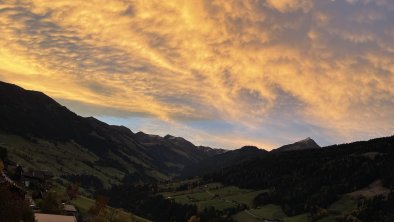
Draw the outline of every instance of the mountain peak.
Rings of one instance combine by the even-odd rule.
[[[168,139],[169,141],[170,139],[177,139],[177,138],[181,138],[181,137],[176,137],[169,134],[167,134],[166,136],[164,136],[164,139]],[[183,138],[182,139],[183,139]]]
[[[297,142],[295,143],[316,143],[317,144],[312,138],[308,137],[304,139]]]
[[[294,143],[282,146],[274,150],[275,151],[291,151],[302,150],[313,149],[317,149],[321,147],[312,139],[313,138],[308,137],[305,139],[301,140]]]
[[[246,151],[250,150],[250,151],[254,150],[252,151],[257,150],[261,150],[259,148],[255,146],[251,146],[247,145],[248,146],[244,146],[239,149],[239,150]]]

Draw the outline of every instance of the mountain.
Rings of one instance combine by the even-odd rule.
[[[346,202],[351,209],[363,210],[357,204],[358,200],[364,201],[359,196],[370,198],[380,195],[382,199],[387,198],[387,194],[394,188],[394,177],[392,171],[394,167],[394,136],[364,141],[330,146],[319,149],[297,150],[290,152],[270,152],[252,159],[226,167],[203,177],[206,181],[255,190],[269,190],[269,192],[258,195],[253,201],[256,206],[265,206],[269,204],[279,205],[288,217],[306,213],[316,216],[316,209],[330,209],[336,201],[351,200]],[[369,212],[379,215],[381,206]],[[387,211],[393,212],[393,204]],[[373,200],[377,202],[378,198]]]
[[[180,174],[185,165],[192,164],[222,152],[222,150],[214,150],[209,152],[194,145],[190,142],[180,137],[167,136],[163,137],[146,134],[142,132],[134,133],[126,127],[109,125],[92,117],[84,118],[72,112],[41,92],[27,90],[12,84],[0,82],[0,142],[7,148],[10,156],[24,166],[36,169],[50,170],[57,175],[65,177],[75,175],[88,175],[97,178],[106,186],[126,180],[134,182],[141,181],[164,180]]]
[[[252,146],[245,146],[241,148],[223,153],[220,153],[209,158],[205,159],[193,164],[187,165],[181,174],[182,178],[194,176],[203,175],[215,171],[216,169],[220,169],[224,168],[244,162],[263,156],[269,152],[265,150]],[[293,143],[294,144],[285,145],[271,151],[271,152],[292,151],[315,149],[321,148],[313,139],[309,138]]]
[[[224,152],[224,150],[218,149],[207,148],[210,152],[201,148],[196,146],[182,137],[177,137],[169,135],[162,137],[155,135],[146,134],[142,132],[136,133],[134,138],[142,145],[147,148],[147,152],[149,156],[153,158],[155,161],[167,163],[168,166],[172,169],[171,176],[174,176],[178,173],[182,171],[185,166],[195,163],[213,156],[219,153]]]
[[[230,166],[239,164],[246,161],[253,159],[268,153],[268,151],[258,148],[254,146],[244,146],[242,148],[225,152],[200,161],[196,163],[186,166],[181,175],[181,177],[188,177],[207,174],[216,170],[225,168]]]
[[[228,150],[216,148],[213,148],[205,146],[198,146],[197,148],[203,152],[208,154],[209,156],[213,156],[227,152]]]
[[[299,150],[316,149],[321,148],[314,140],[309,137],[305,139],[291,144],[285,145],[273,150],[274,151],[294,151]]]

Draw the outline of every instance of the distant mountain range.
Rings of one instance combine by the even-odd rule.
[[[246,146],[239,149],[234,150],[230,151],[210,157],[196,163],[187,165],[183,171],[181,175],[182,178],[185,178],[193,176],[202,175],[228,167],[237,164],[241,163],[245,161],[251,160],[257,157],[269,152],[263,149],[260,149],[254,146]]]
[[[106,187],[124,182],[145,182],[170,179],[176,177],[186,177],[209,174],[215,171],[219,172],[241,164],[255,162],[267,158],[271,161],[275,159],[302,155],[306,152],[311,152],[328,149],[322,148],[312,139],[308,138],[288,145],[282,146],[269,152],[253,146],[246,146],[236,150],[217,149],[203,146],[197,146],[183,138],[170,135],[163,136],[152,135],[141,132],[134,133],[126,127],[109,125],[92,117],[80,117],[41,92],[27,90],[12,84],[0,82],[0,146],[7,148],[10,158],[29,168],[52,171],[56,175],[66,179],[72,177],[87,176],[101,182],[102,186]]]
[[[260,149],[254,146],[246,146],[236,150],[228,151],[224,153],[219,154],[200,161],[186,166],[181,175],[182,178],[194,176],[202,175],[225,168],[230,166],[235,165],[255,159],[266,155],[269,153],[275,153],[295,151],[317,149],[321,148],[314,140],[308,137],[309,138],[288,145],[282,146],[269,152],[263,149]]]
[[[123,180],[138,181],[163,180],[182,175],[193,175],[224,167],[253,158],[268,152],[256,147],[244,147],[238,150],[230,151],[195,145],[183,138],[169,135],[163,137],[147,134],[143,132],[134,133],[126,127],[109,125],[91,117],[84,118],[72,112],[41,92],[27,90],[12,84],[0,82],[0,115],[2,119],[0,123],[0,142],[8,148],[11,156],[27,167],[52,170],[56,175],[90,175],[99,178],[105,185],[116,184]],[[285,151],[319,147],[312,139],[284,146],[278,149]]]
[[[25,166],[37,169],[50,170],[59,175],[74,175],[85,174],[97,177],[106,185],[119,183],[123,179],[135,181],[164,180],[180,174],[186,165],[196,163],[215,155],[226,152],[222,149],[215,149],[208,147],[198,147],[183,138],[168,135],[164,137],[146,134],[142,132],[134,133],[126,127],[109,125],[91,117],[85,118],[77,115],[44,94],[40,92],[26,90],[12,84],[0,82],[0,143],[9,150],[10,156]]]

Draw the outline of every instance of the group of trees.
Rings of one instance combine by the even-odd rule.
[[[394,137],[377,139],[366,142],[361,142],[329,147],[317,150],[311,150],[287,152],[278,152],[270,153],[254,160],[220,170],[220,172],[205,176],[205,180],[210,181],[215,181],[230,185],[254,189],[265,189],[269,188],[272,192],[264,193],[255,198],[254,203],[257,206],[271,203],[280,205],[287,215],[295,215],[307,212],[313,213],[317,209],[326,208],[338,199],[342,194],[354,191],[365,187],[376,180],[382,180],[385,186],[389,188],[393,188],[394,176],[391,171],[394,167]]]
[[[9,185],[3,184],[0,187],[0,222],[19,222],[23,221],[24,222],[35,222],[34,216],[32,211],[29,206],[29,204],[24,198],[24,197],[15,192],[10,189]]]
[[[47,192],[45,196],[42,200],[40,204],[40,208],[43,213],[52,214],[61,214],[63,211],[63,207],[61,203],[61,196],[59,195],[55,192]]]
[[[0,146],[0,172],[4,170],[5,164],[4,166],[4,161],[7,156],[7,149]]]
[[[79,184],[86,189],[98,190],[102,190],[104,186],[103,185],[102,181],[97,177],[92,175],[81,174],[79,175],[63,175],[62,177],[67,180],[77,184]]]
[[[3,147],[0,146],[0,160],[5,160],[5,159],[7,156],[7,149]]]
[[[148,184],[150,185],[123,185],[115,186],[108,190],[98,191],[101,195],[110,197],[109,204],[114,207],[126,209],[129,211],[155,221],[187,221],[191,216],[196,215],[196,206],[178,204],[171,200],[166,199],[158,195],[153,191],[157,190],[156,185]]]
[[[135,216],[134,215],[129,213],[125,213],[122,209],[118,209],[112,208],[108,206],[108,198],[107,198],[103,196],[98,196],[96,199],[95,205],[90,208],[89,212],[89,216],[86,221],[89,222],[135,222],[136,220]]]
[[[262,193],[254,199],[254,205],[258,206],[266,204],[277,204],[281,206],[287,215],[295,215],[307,212],[317,218],[327,213],[325,209],[345,193],[352,192],[367,186],[377,180],[382,180],[385,186],[389,188],[394,188],[394,175],[390,172],[394,167],[394,137],[329,147],[317,150],[311,150],[288,152],[277,152],[269,153],[253,160],[221,169],[216,173],[204,176],[204,182],[216,181],[228,185],[234,185],[239,187],[259,190],[269,188],[270,192]],[[185,205],[176,203],[157,194],[158,186],[153,184],[137,185],[127,185],[123,184],[107,190],[101,190],[97,193],[110,197],[109,205],[125,209],[155,221],[206,221],[231,221],[231,215],[243,209],[231,209],[227,212],[216,210],[212,208],[206,209],[202,212],[198,212],[195,205]],[[364,204],[365,206],[355,218],[364,218],[367,212],[379,203],[383,205],[390,204],[389,200],[375,200]],[[174,189],[184,190],[197,184],[185,184]]]
[[[387,198],[383,196],[377,196],[371,199],[364,199],[359,202],[358,207],[358,211],[357,211],[353,214],[354,216],[362,221],[386,222],[390,222],[394,221],[394,193],[390,193]]]
[[[23,195],[20,190],[18,190],[9,183],[5,182],[6,183],[0,183],[0,221],[13,222],[34,222],[34,216],[32,211],[29,206],[29,203],[25,199]],[[5,166],[3,161],[7,158],[7,149],[0,146],[0,172],[3,171]]]
[[[229,217],[224,217],[224,215],[229,215],[240,210],[238,209],[230,209],[225,212],[219,211],[213,208],[206,209],[202,212],[198,212],[196,205],[184,204],[180,204],[171,199],[167,199],[156,193],[158,189],[156,184],[146,184],[142,185],[123,185],[115,186],[108,190],[102,190],[98,192],[102,195],[110,197],[108,202],[112,207],[122,208],[148,219],[159,222],[193,221],[216,222],[232,222],[233,220]]]

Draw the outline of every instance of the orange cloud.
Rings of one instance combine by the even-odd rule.
[[[282,107],[284,96],[292,97],[298,110],[280,109],[281,113],[301,113],[302,121],[330,129],[338,135],[348,138],[360,130],[373,133],[380,128],[393,131],[392,113],[393,79],[394,68],[391,61],[394,51],[393,30],[388,9],[394,5],[386,1],[366,4],[362,1],[326,1],[318,2],[307,0],[225,1],[129,1],[117,0],[67,1],[36,0],[32,1],[8,1],[0,4],[0,66],[2,78],[29,88],[44,91],[53,97],[135,113],[144,113],[170,122],[191,119],[219,119],[235,122],[253,129],[263,126],[278,107]],[[361,121],[368,120],[368,127]]]

